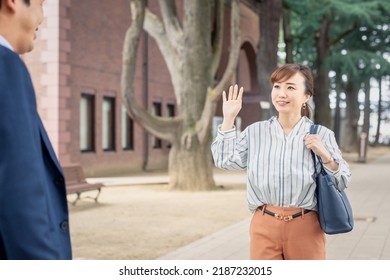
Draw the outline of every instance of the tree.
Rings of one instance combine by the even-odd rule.
[[[389,16],[385,9],[378,9],[382,15],[367,21],[365,26],[361,25],[346,36],[333,47],[333,51],[327,62],[329,68],[336,72],[336,77],[344,76],[345,80],[339,79],[335,80],[335,88],[340,89],[344,88],[347,98],[347,112],[346,135],[343,146],[346,151],[356,150],[359,138],[357,122],[360,116],[359,104],[357,98],[359,90],[363,90],[366,96],[364,105],[365,115],[363,127],[363,132],[368,135],[369,131],[370,97],[369,99],[370,85],[369,87],[370,78],[380,79],[381,77],[388,76],[390,72],[390,62],[384,58],[384,53],[390,52],[390,48],[388,42],[390,39],[390,33],[388,29]],[[363,83],[364,88],[360,89]],[[390,8],[388,4],[387,10]]]
[[[288,63],[294,63],[293,52],[293,37],[291,31],[291,10],[288,6],[286,2],[284,0],[283,5],[283,14],[282,19],[283,25],[283,38],[285,45],[285,51],[286,55],[285,62]]]
[[[380,130],[382,118],[382,77],[380,77],[378,81],[379,93],[378,106],[378,110],[377,115],[378,113],[378,118],[376,130],[374,143],[373,144],[374,146],[379,144]]]
[[[328,75],[330,70],[328,60],[333,55],[340,49],[339,45],[342,44],[347,51],[349,46],[353,46],[347,39],[348,35],[359,30],[360,27],[374,24],[383,20],[383,16],[388,10],[389,4],[384,0],[369,1],[365,0],[323,0],[314,2],[310,0],[295,1],[291,0],[284,0],[285,6],[292,11],[292,35],[294,39],[294,49],[295,61],[308,63],[313,69],[315,76],[314,103],[315,101],[315,121],[331,128],[331,117],[329,97],[329,92],[330,88]]]
[[[269,79],[272,73],[277,67],[278,57],[277,52],[278,48],[280,24],[282,13],[282,0],[260,0],[258,13],[259,17],[259,23],[260,41],[258,47],[256,58],[257,74],[257,78],[259,86],[259,95],[264,97],[264,99],[269,99],[271,89],[271,85]],[[268,118],[268,112],[262,111],[262,119]]]
[[[240,17],[238,0],[231,0],[231,41],[228,65],[220,81],[214,86],[214,78],[219,66],[222,45],[224,0],[217,0],[216,5],[218,20],[214,47],[211,43],[211,21],[212,1],[206,0],[184,0],[184,13],[182,23],[179,19],[176,10],[175,0],[159,0],[162,20],[148,9],[145,5],[145,1],[135,0],[130,2],[132,15],[131,25],[126,33],[123,50],[122,89],[122,95],[130,116],[152,134],[171,143],[169,162],[170,187],[174,189],[187,190],[208,190],[217,188],[213,176],[210,146],[211,140],[211,122],[216,110],[216,104],[224,88],[229,84],[237,66],[240,48],[239,23]],[[156,41],[167,65],[170,74],[179,112],[178,116],[172,119],[163,118],[154,116],[136,103],[133,85],[135,72],[135,58],[142,27]]]
[[[346,128],[345,135],[345,139],[343,142],[343,150],[347,152],[355,152],[358,148],[358,123],[360,115],[359,105],[358,100],[358,95],[361,85],[357,82],[350,79],[344,85],[344,91],[346,95],[347,110],[346,111],[347,125],[344,127]]]

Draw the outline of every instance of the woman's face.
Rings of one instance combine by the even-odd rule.
[[[295,116],[295,115],[300,116],[301,114],[301,108],[302,104],[306,102],[310,99],[309,95],[305,94],[305,80],[303,75],[299,72],[287,79],[287,80],[276,82],[273,84],[272,93],[272,102],[275,108],[280,114],[278,115],[283,114]]]

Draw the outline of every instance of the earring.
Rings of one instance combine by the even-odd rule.
[[[305,110],[306,110],[306,102],[302,104],[302,109]]]

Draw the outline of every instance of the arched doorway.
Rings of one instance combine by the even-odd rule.
[[[260,108],[260,97],[258,93],[257,73],[256,64],[256,55],[255,50],[252,45],[248,42],[244,42],[241,48],[240,53],[238,65],[236,75],[237,84],[244,87],[244,91],[242,108],[239,114],[241,121],[241,130],[245,129],[249,125],[260,120],[261,115]]]

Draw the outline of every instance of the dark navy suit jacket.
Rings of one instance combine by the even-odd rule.
[[[71,246],[68,222],[68,213],[64,175],[50,142],[37,111],[35,94],[29,73],[24,63],[16,53],[0,45],[0,259],[72,259]]]

